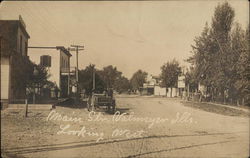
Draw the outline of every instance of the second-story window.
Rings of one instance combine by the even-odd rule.
[[[25,54],[27,57],[28,46],[27,42],[25,42]]]
[[[64,68],[64,59],[62,57],[62,68]]]
[[[22,36],[20,34],[20,52],[22,55]]]
[[[40,57],[40,64],[43,66],[47,67],[51,67],[51,56],[47,55],[44,55]]]
[[[63,57],[61,55],[60,67],[63,67]]]

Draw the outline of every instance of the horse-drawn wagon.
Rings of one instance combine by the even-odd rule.
[[[109,93],[92,93],[91,97],[90,95],[88,99],[87,106],[89,111],[93,111],[100,107],[106,107],[108,111],[113,113],[115,112],[116,104],[114,97],[113,99],[113,95],[112,91],[109,91]]]

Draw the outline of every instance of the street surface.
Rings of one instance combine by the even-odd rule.
[[[182,105],[179,99],[150,97],[142,96],[143,97],[129,96],[116,96],[117,106],[117,111],[121,112],[114,115],[104,112],[104,109],[100,109],[90,115],[86,108],[79,109],[73,108],[58,107],[49,115],[50,111],[46,111],[42,120],[49,124],[47,129],[40,127],[41,131],[32,135],[32,130],[24,131],[27,133],[31,132],[32,138],[27,137],[27,139],[32,139],[34,143],[28,142],[20,147],[9,142],[10,136],[3,139],[4,151],[11,155],[27,157],[51,157],[64,158],[91,157],[225,157],[249,157],[249,117],[229,116],[207,112]],[[64,117],[64,121],[57,118],[52,114],[59,114]],[[39,146],[34,142],[41,140]],[[15,139],[14,134],[11,139]]]

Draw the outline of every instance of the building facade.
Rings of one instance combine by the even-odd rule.
[[[70,68],[70,57],[72,56],[68,50],[64,47],[62,46],[58,46],[47,50],[47,47],[39,47],[39,49],[31,49],[29,50],[29,54],[30,60],[34,62],[35,64],[39,64],[46,67],[46,68],[48,72],[49,76],[48,80],[54,83],[58,89],[58,94],[55,94],[52,89],[50,96],[53,98],[54,97],[63,97],[68,95],[69,88]]]
[[[20,69],[20,65],[17,64],[22,64],[23,67],[25,67],[25,63],[28,63],[29,59],[27,55],[28,47],[28,41],[30,37],[27,31],[26,30],[26,26],[24,22],[21,17],[20,15],[18,20],[0,20],[0,39],[1,61],[1,104],[5,106],[7,104],[14,100],[20,99],[24,99],[25,97],[25,86],[20,84],[19,85],[18,78],[14,78],[18,75],[20,75],[20,80],[24,74],[20,74],[23,72]]]
[[[140,88],[140,91],[142,95],[148,95],[165,96],[166,94],[166,88],[160,86],[161,82],[160,77],[151,75],[148,75],[146,79],[146,83],[143,84],[143,87]]]

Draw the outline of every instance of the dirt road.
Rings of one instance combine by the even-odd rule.
[[[25,144],[21,147],[15,148],[4,140],[2,144],[6,145],[4,149],[7,153],[25,157],[59,157],[57,158],[81,157],[175,157],[249,157],[249,118],[245,117],[228,116],[207,112],[184,106],[181,103],[179,99],[144,97],[122,96],[117,96],[117,113],[114,115],[106,113],[101,109],[94,113],[90,113],[85,109],[77,109],[57,107],[55,111],[47,112],[42,119],[50,125],[49,131],[42,128],[40,134],[30,139],[34,140],[47,139],[44,144],[36,145],[29,143]],[[55,117],[60,115],[65,118]]]

